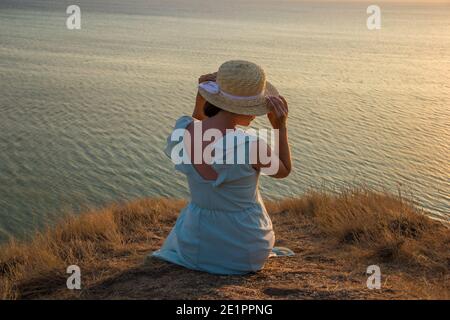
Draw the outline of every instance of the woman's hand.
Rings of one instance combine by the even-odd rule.
[[[286,126],[288,114],[288,104],[283,96],[274,97],[276,96],[268,96],[266,98],[268,102],[271,107],[271,111],[267,115],[270,122],[273,128],[276,129],[285,128]]]
[[[208,117],[204,114],[205,99],[201,96],[199,92],[197,90],[197,93],[195,105],[192,117],[199,120],[203,120]],[[203,82],[210,81],[216,81],[217,72],[213,72],[215,73],[206,74],[199,77],[198,82],[199,84]]]
[[[215,73],[206,74],[199,77],[198,82],[199,84],[203,82],[210,81],[216,81],[217,73],[218,72],[213,72]]]

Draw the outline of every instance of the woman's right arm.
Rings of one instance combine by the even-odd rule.
[[[273,129],[278,130],[278,139],[275,139],[275,144],[274,148],[277,152],[277,154],[272,154],[271,148],[264,146],[267,151],[267,157],[271,160],[267,163],[263,163],[260,158],[259,151],[257,154],[257,163],[254,168],[263,172],[266,170],[270,177],[279,178],[285,178],[290,174],[292,167],[290,147],[289,145],[287,127],[288,105],[284,97],[281,96],[277,97],[267,97],[269,103],[272,107],[272,111],[268,113],[268,117]],[[261,148],[261,140],[259,140],[259,148]],[[274,167],[277,168],[276,172],[272,171]]]

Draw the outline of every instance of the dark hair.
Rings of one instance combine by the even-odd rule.
[[[207,101],[205,103],[204,110],[204,114],[209,118],[214,116],[218,114],[218,113],[223,110],[219,108]]]

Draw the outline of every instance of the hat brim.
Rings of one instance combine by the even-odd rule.
[[[234,100],[227,97],[221,94],[221,92],[217,93],[211,93],[200,87],[198,89],[199,93],[205,100],[219,108],[224,110],[238,114],[247,115],[251,115],[258,116],[266,114],[270,112],[271,108],[266,99],[267,96],[280,96],[276,88],[270,82],[266,81],[265,91],[263,95],[264,96],[249,100]]]

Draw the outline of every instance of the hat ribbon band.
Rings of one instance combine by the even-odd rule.
[[[255,99],[264,97],[264,91],[256,95],[252,96],[238,96],[230,94],[221,90],[219,86],[216,82],[212,81],[207,81],[199,84],[199,87],[211,94],[217,94],[221,93],[223,96],[232,100],[253,100]]]

